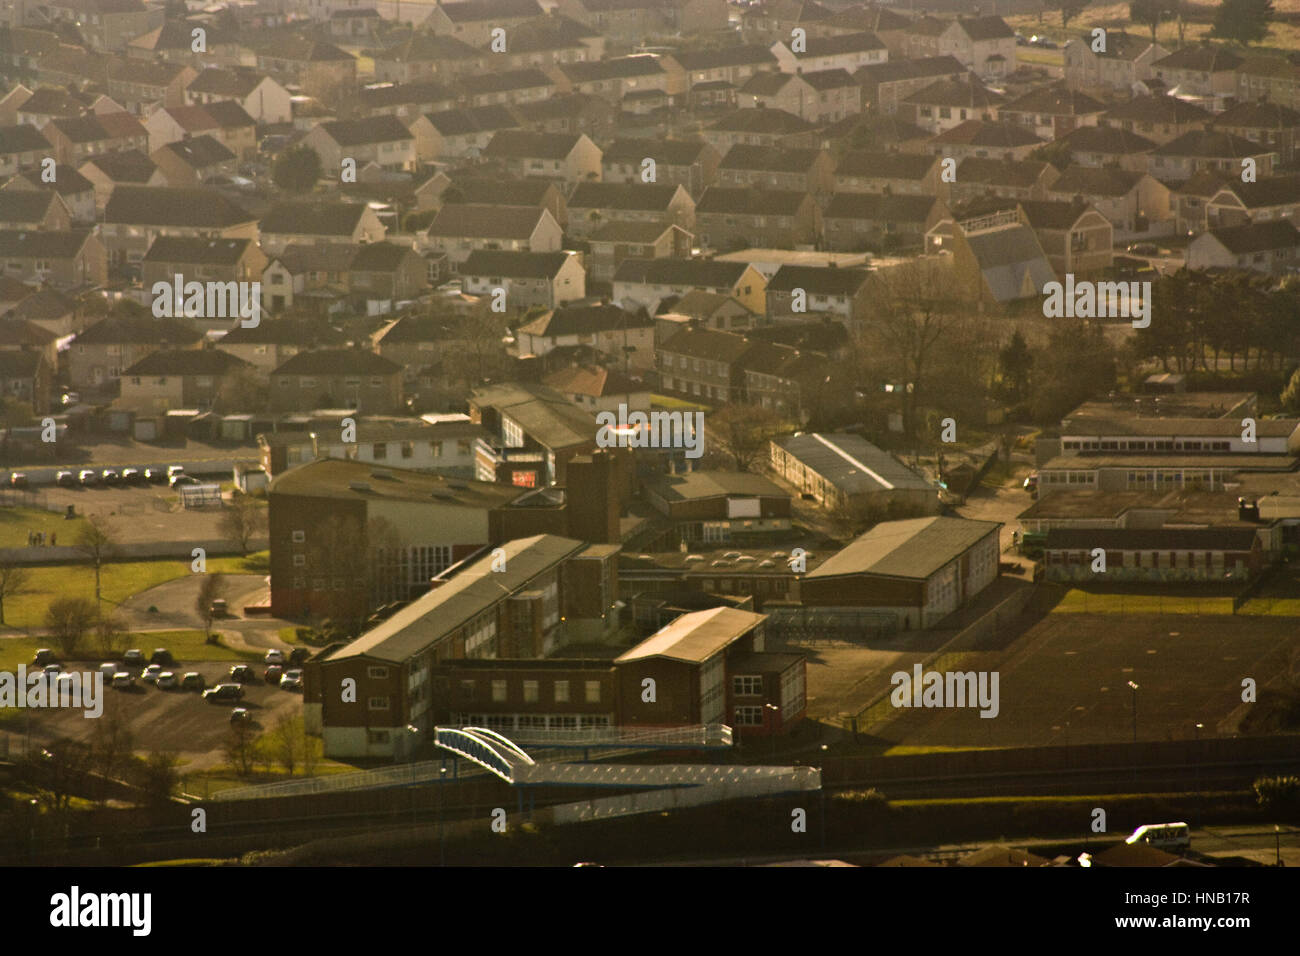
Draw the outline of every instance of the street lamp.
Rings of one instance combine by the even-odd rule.
[[[1133,725],[1133,743],[1137,744],[1137,692],[1140,685],[1129,679],[1128,684],[1132,691]]]
[[[438,781],[438,822],[440,849],[440,866],[445,867],[445,840],[443,824],[443,786],[446,781],[446,776],[447,770],[445,766],[440,766],[440,775]]]
[[[780,712],[780,708],[773,704],[769,703],[763,705],[765,710],[770,712],[770,719],[769,728],[772,741],[772,754],[775,758],[777,749],[776,722]]]

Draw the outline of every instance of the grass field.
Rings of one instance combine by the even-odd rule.
[[[198,630],[134,632],[127,643],[127,648],[138,648],[148,656],[155,647],[167,647],[179,662],[220,661],[260,661],[262,656],[255,652],[234,650],[223,645],[206,644],[203,632]],[[47,637],[19,637],[0,639],[0,671],[15,672],[20,663],[31,667],[35,651],[39,648],[52,646]],[[78,653],[82,659],[96,662],[100,660],[92,637],[87,638]]]
[[[1227,596],[1206,596],[1099,592],[1071,589],[1054,609],[1054,613],[1124,614],[1232,615],[1232,598]]]
[[[43,532],[48,536],[62,537],[64,544],[71,545],[86,521],[81,517],[70,520],[65,519],[61,513],[40,509],[16,508],[2,508],[0,512],[0,548],[14,548],[27,547],[27,537],[30,532]]]
[[[32,566],[26,593],[7,598],[4,603],[5,625],[14,628],[38,629],[42,627],[46,609],[53,597],[68,595],[94,599],[94,569],[86,564]],[[105,601],[115,605],[144,590],[191,573],[189,560],[176,559],[152,559],[106,563],[101,572],[101,592]],[[213,557],[207,561],[208,571],[232,574],[265,573],[266,552],[244,557]]]
[[[1071,21],[1067,30],[1061,28],[1059,11],[1047,11],[1041,19],[1035,14],[1008,16],[1004,18],[1012,28],[1026,36],[1037,34],[1062,42],[1070,37],[1088,34],[1093,27],[1118,29],[1147,38],[1151,35],[1148,27],[1130,22],[1127,2],[1094,4],[1087,6],[1078,18]],[[1300,27],[1290,23],[1276,22],[1271,25],[1267,38],[1251,50],[1300,50]],[[1184,43],[1191,44],[1210,39],[1211,22],[1186,22],[1184,30]],[[1157,32],[1157,40],[1170,51],[1178,49],[1178,32],[1176,20],[1161,23]],[[1300,11],[1300,0],[1273,0],[1277,14],[1294,14]],[[1025,56],[1027,50],[1037,54],[1058,54],[1062,51],[1041,51],[1018,46],[1016,59],[1031,62],[1043,62]]]

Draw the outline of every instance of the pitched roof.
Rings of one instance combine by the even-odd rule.
[[[458,95],[449,87],[438,80],[422,80],[411,83],[391,83],[360,89],[358,96],[360,107],[364,111],[399,105],[446,102],[454,104]]]
[[[264,234],[324,235],[349,236],[354,233],[367,209],[366,204],[337,201],[295,201],[278,203],[269,210],[259,224],[259,230]]]
[[[704,358],[729,363],[736,362],[749,352],[753,346],[743,335],[723,331],[686,326],[678,330],[658,346],[659,351]]]
[[[1171,141],[1157,147],[1152,153],[1161,156],[1184,156],[1214,158],[1252,156],[1270,152],[1268,147],[1231,133],[1218,130],[1190,130]]]
[[[939,160],[935,156],[924,154],[858,149],[845,153],[836,167],[836,177],[861,177],[898,179],[916,181],[923,179]]]
[[[650,54],[638,54],[596,61],[586,61],[558,64],[556,68],[562,72],[572,83],[579,84],[590,82],[660,74],[665,72],[658,56]]]
[[[940,79],[907,96],[903,103],[934,105],[982,110],[997,107],[1005,102],[1006,97],[987,88],[971,74],[960,80]]]
[[[411,246],[387,242],[376,242],[362,245],[357,248],[348,268],[353,272],[391,272],[401,267],[404,260],[416,254]]]
[[[719,169],[800,173],[808,172],[824,154],[820,149],[787,149],[771,146],[736,144],[731,146],[719,164]]]
[[[224,375],[241,368],[251,368],[251,364],[220,349],[195,349],[159,350],[149,354],[122,372],[122,376],[189,375]]]
[[[867,31],[825,37],[807,37],[804,52],[790,51],[793,56],[800,59],[847,54],[887,49],[885,45],[875,33]]]
[[[865,269],[787,265],[781,265],[768,282],[767,292],[790,292],[797,288],[801,288],[810,293],[843,296],[854,296],[870,278],[870,272]],[[916,197],[932,201],[933,197]]]
[[[1170,68],[1189,70],[1208,73],[1234,70],[1244,62],[1244,58],[1224,48],[1206,44],[1199,46],[1190,45],[1153,62],[1155,69]]]
[[[1246,254],[1283,248],[1294,248],[1300,245],[1300,231],[1288,220],[1282,219],[1209,230],[1210,234],[1232,254]]]
[[[824,561],[807,575],[811,579],[851,574],[865,574],[919,580],[928,578],[990,534],[995,534],[1002,523],[938,516],[882,522]]]
[[[806,132],[815,128],[812,124],[795,115],[780,109],[764,108],[766,109],[739,109],[713,122],[706,128],[722,132],[736,132],[786,134]]]
[[[1213,117],[1213,124],[1218,127],[1241,128],[1252,128],[1276,130],[1300,128],[1300,112],[1275,102],[1257,101],[1239,101]]]
[[[144,262],[228,265],[236,264],[254,243],[252,239],[212,239],[193,237],[157,236],[143,258]]]
[[[458,81],[460,87],[466,94],[475,95],[508,92],[554,86],[555,81],[541,70],[534,68],[528,68],[490,73],[461,76]]]
[[[655,285],[678,286],[692,286],[711,289],[718,288],[732,288],[741,278],[750,266],[740,262],[722,262],[710,260],[665,258],[645,259],[631,257],[623,260],[617,267],[613,281]]]
[[[116,183],[139,184],[146,184],[157,170],[157,165],[148,155],[137,149],[130,149],[97,154],[86,159],[83,163],[83,167],[92,165]]]
[[[157,318],[147,313],[131,315],[110,315],[91,325],[76,335],[75,342],[79,344],[160,344],[181,345],[193,343],[203,338],[203,333],[191,321],[172,318]]]
[[[966,74],[967,68],[954,57],[950,55],[888,61],[884,63],[870,64],[860,67],[854,74],[855,78],[864,85],[884,83],[910,79],[919,79],[931,76],[943,76],[948,77]]]
[[[602,163],[627,163],[639,165],[644,158],[653,158],[658,166],[690,165],[697,161],[707,145],[701,141],[675,140],[671,139],[657,140],[634,138],[617,138],[603,151]]]
[[[510,19],[536,17],[544,13],[535,0],[454,0],[454,2],[439,3],[439,9],[454,23],[467,23],[489,21],[500,19]]]
[[[532,235],[546,211],[536,206],[491,206],[448,203],[441,208],[430,225],[427,233],[429,237],[460,237],[526,239]]]
[[[591,335],[602,332],[618,331],[653,326],[654,320],[644,310],[629,311],[612,304],[562,306],[545,312],[519,327],[519,331],[533,335],[555,337],[577,335]]]
[[[1000,111],[1076,116],[1101,112],[1107,108],[1105,104],[1081,91],[1068,89],[1061,83],[1032,90],[1001,106]]]
[[[264,316],[256,326],[246,328],[241,321],[223,335],[218,341],[218,346],[256,344],[277,344],[311,348],[326,345],[344,345],[347,339],[346,334],[314,318],[302,318],[284,317],[272,318]]]
[[[510,108],[503,105],[489,105],[480,107],[449,110],[426,114],[425,117],[442,136],[451,136],[482,132],[517,128],[521,125],[519,117]]]
[[[104,221],[123,224],[183,226],[193,228],[223,228],[253,221],[255,217],[215,190],[201,188],[116,185],[104,209]]]
[[[974,41],[980,41],[1009,38],[1015,35],[1013,30],[1001,17],[992,15],[967,18],[959,18],[957,22],[960,28]]]
[[[648,211],[666,211],[681,187],[667,184],[583,182],[577,185],[568,200],[568,209],[606,209]]]
[[[1103,114],[1105,119],[1182,124],[1204,121],[1210,119],[1211,114],[1203,108],[1172,96],[1162,95],[1146,95],[1134,97],[1126,102],[1114,105]]]
[[[955,144],[996,148],[1014,148],[1043,143],[1033,132],[1019,124],[985,122],[980,120],[969,120],[933,137],[930,142],[936,145]]]
[[[55,168],[55,183],[43,182],[41,169],[32,169],[21,171],[5,186],[12,187],[19,179],[38,189],[53,191],[62,196],[70,196],[92,190],[94,185],[72,166],[57,164]]]
[[[518,206],[541,205],[548,193],[557,190],[554,181],[538,178],[496,178],[483,180],[473,179],[456,179],[444,195],[444,199],[467,204],[488,205],[514,205]]]
[[[235,159],[235,154],[221,142],[208,135],[203,135],[163,145],[160,149],[171,153],[194,169],[203,169]]]
[[[768,46],[756,44],[694,51],[684,51],[674,54],[675,59],[687,71],[698,72],[735,66],[766,65],[775,65],[776,59]]]
[[[55,259],[73,257],[79,253],[91,235],[89,231],[72,230],[62,231],[27,229],[2,229],[0,233],[0,257],[19,258],[31,258],[35,257]]]
[[[383,114],[348,120],[337,120],[320,124],[320,128],[339,146],[346,147],[377,143],[383,143],[413,140],[413,136],[403,123],[394,116]]]
[[[267,78],[266,74],[244,68],[214,68],[203,69],[187,88],[190,93],[200,93],[239,98],[247,97]]]
[[[930,216],[939,200],[934,196],[902,194],[836,193],[829,199],[823,214],[825,219],[842,219],[916,223],[923,223]],[[851,270],[831,270],[842,272]]]
[[[1107,126],[1082,126],[1059,138],[1073,152],[1083,152],[1103,154],[1126,155],[1148,152],[1156,148],[1157,143],[1134,132],[1119,127]]]
[[[401,366],[369,350],[352,348],[354,349],[319,349],[297,352],[273,371],[273,375],[390,375],[401,371]]]
[[[548,387],[565,394],[582,395],[592,397],[599,397],[645,390],[645,386],[635,382],[617,371],[594,365],[579,365],[575,364],[555,371],[543,377],[542,383]]]
[[[1004,302],[1014,300],[1024,295],[1027,287],[1036,291],[1055,279],[1055,275],[1032,228],[1023,224],[1015,223],[979,232],[966,233],[964,239],[976,261],[989,292],[997,301]]]
[[[1247,209],[1259,209],[1277,205],[1300,203],[1300,175],[1287,175],[1289,176],[1272,177],[1252,183],[1244,183],[1231,179],[1224,184],[1223,189],[1231,191]]]
[[[1108,29],[1105,34],[1105,50],[1098,52],[1092,49],[1093,36],[1089,33],[1075,38],[1075,42],[1081,43],[1085,49],[1097,57],[1106,59],[1134,61],[1153,46],[1149,38],[1119,30]]]
[[[931,485],[892,456],[860,436],[846,433],[808,433],[778,440],[773,442],[847,495],[897,489],[930,490]]]
[[[1073,165],[1066,168],[1048,190],[1053,193],[1116,197],[1126,195],[1141,181],[1145,174],[1113,167],[1090,167]]]
[[[654,658],[661,658],[690,663],[702,663],[720,654],[729,646],[766,620],[766,615],[725,607],[717,607],[704,610],[685,613],[615,659],[615,664],[622,664]]]
[[[639,243],[654,243],[667,231],[681,228],[675,224],[658,222],[624,221],[607,221],[598,227],[588,238],[592,242]]]
[[[520,158],[541,158],[557,160],[566,159],[577,145],[581,134],[551,133],[542,133],[519,130],[504,129],[495,133],[481,154],[485,157]]]
[[[11,154],[25,152],[44,152],[50,150],[50,143],[35,126],[28,124],[16,124],[18,125],[0,127],[0,154]]]
[[[0,191],[0,223],[15,224],[36,223],[42,221],[49,211],[50,204],[56,200],[50,192],[45,191],[6,189]]]
[[[744,187],[737,188],[708,186],[696,206],[696,214],[730,213],[742,215],[795,215],[810,197],[805,191]]]
[[[473,250],[459,269],[460,275],[479,276],[498,276],[520,278],[553,278],[574,253],[555,252],[539,253],[521,251]]]
[[[957,170],[958,181],[965,183],[977,183],[982,185],[1007,187],[1030,188],[1040,181],[1049,164],[1034,160],[1007,160],[978,157],[966,157],[959,164]]]

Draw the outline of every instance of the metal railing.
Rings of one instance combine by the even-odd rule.
[[[215,801],[230,801],[304,795],[351,790],[371,789],[411,785],[438,780],[445,776],[445,763],[441,760],[418,762],[373,770],[329,775],[242,788],[222,790],[212,794],[209,799]]]
[[[521,728],[512,732],[512,739],[519,744],[583,748],[600,747],[634,748],[640,746],[655,748],[674,747],[730,747],[733,742],[732,729],[724,723],[675,727],[637,727],[619,726],[595,728],[539,729]]]

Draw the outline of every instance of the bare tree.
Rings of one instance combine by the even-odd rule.
[[[223,745],[224,754],[237,776],[246,777],[252,773],[256,754],[256,735],[247,721],[240,721],[231,726]]]
[[[4,603],[7,598],[16,597],[33,592],[30,586],[31,578],[30,569],[10,561],[0,561],[0,627],[5,625]]]
[[[232,497],[228,506],[223,510],[218,526],[219,531],[223,537],[237,548],[241,555],[248,555],[251,539],[265,532],[267,521],[266,508],[247,495],[235,493]]]
[[[125,649],[129,635],[121,619],[111,613],[105,614],[100,613],[94,623],[93,628],[96,648],[102,657],[106,659],[114,657]]]
[[[105,520],[101,516],[92,515],[87,517],[73,544],[74,548],[92,563],[95,573],[95,597],[97,604],[101,599],[101,570],[104,563],[117,555],[120,550],[119,544]]]
[[[97,606],[86,598],[74,597],[60,597],[53,600],[47,608],[45,624],[53,640],[66,658],[74,657],[85,636],[99,617]]]
[[[774,412],[761,406],[744,404],[728,404],[705,418],[710,435],[716,442],[721,451],[731,458],[734,468],[739,471],[750,471],[768,456],[768,445],[771,439],[778,436],[787,430],[787,424]]]
[[[289,715],[279,717],[267,741],[271,752],[290,777],[302,761],[304,736],[302,718]]]
[[[133,751],[133,738],[129,725],[120,711],[115,709],[94,722],[90,743],[93,754],[94,767],[102,777],[99,799],[102,805],[106,800],[108,790],[103,784],[118,778],[129,764]]]
[[[224,593],[226,583],[224,575],[219,573],[204,574],[196,598],[195,608],[199,616],[203,620],[205,638],[211,639],[211,628],[214,617],[213,603]]]

